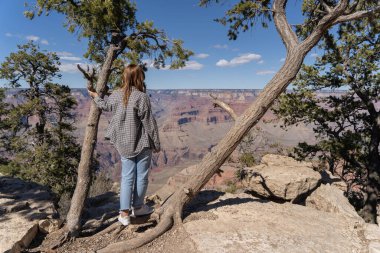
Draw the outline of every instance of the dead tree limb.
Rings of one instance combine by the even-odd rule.
[[[209,94],[210,96],[213,100],[212,102],[213,102],[215,106],[218,106],[223,109],[231,116],[234,121],[236,121],[238,117],[236,113],[234,111],[229,105],[224,102],[220,100],[215,96],[211,94]]]
[[[196,172],[188,182],[171,194],[167,202],[163,205],[164,211],[162,218],[157,226],[138,237],[133,239],[112,244],[98,251],[102,253],[111,253],[125,252],[137,248],[150,242],[162,234],[181,221],[177,216],[181,211],[183,206],[191,200],[203,187],[218,170],[248,132],[261,118],[270,107],[274,101],[286,88],[296,76],[301,67],[304,59],[307,54],[320,40],[325,33],[349,7],[348,0],[342,0],[328,13],[320,20],[312,32],[304,41],[300,42],[287,20],[285,14],[286,0],[275,0],[273,6],[273,16],[275,25],[287,49],[287,56],[284,64],[266,86],[253,103],[237,120],[234,125],[216,147],[203,158],[201,162],[193,167]]]

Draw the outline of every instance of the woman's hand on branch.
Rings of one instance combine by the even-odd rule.
[[[91,97],[94,98],[98,96],[97,92],[94,92],[88,89],[88,92]]]

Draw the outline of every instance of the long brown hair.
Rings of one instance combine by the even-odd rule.
[[[144,92],[146,92],[146,87],[144,82],[145,78],[145,74],[143,69],[139,65],[133,64],[127,65],[124,69],[122,77],[122,88],[124,91],[124,97],[123,101],[126,106],[128,103],[129,98],[132,91],[132,86],[136,87],[139,91]]]

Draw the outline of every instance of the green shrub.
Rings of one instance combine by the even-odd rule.
[[[255,163],[255,159],[251,153],[243,153],[240,157],[239,159],[241,164],[246,167],[252,167]]]

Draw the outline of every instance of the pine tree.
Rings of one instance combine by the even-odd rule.
[[[78,164],[80,147],[74,140],[73,131],[74,116],[73,112],[76,102],[70,93],[70,89],[66,86],[52,83],[53,78],[60,78],[59,69],[60,62],[58,56],[53,53],[47,53],[40,50],[38,45],[30,42],[24,45],[18,46],[19,50],[9,55],[1,65],[0,72],[0,78],[8,80],[7,85],[12,88],[20,88],[23,83],[29,86],[25,89],[19,89],[14,98],[17,103],[11,106],[7,106],[4,117],[6,125],[0,125],[3,134],[9,142],[3,150],[9,160],[7,164],[1,167],[1,171],[11,175],[43,184],[51,187],[53,191],[59,194],[66,192],[73,192],[76,178],[76,168]]]

